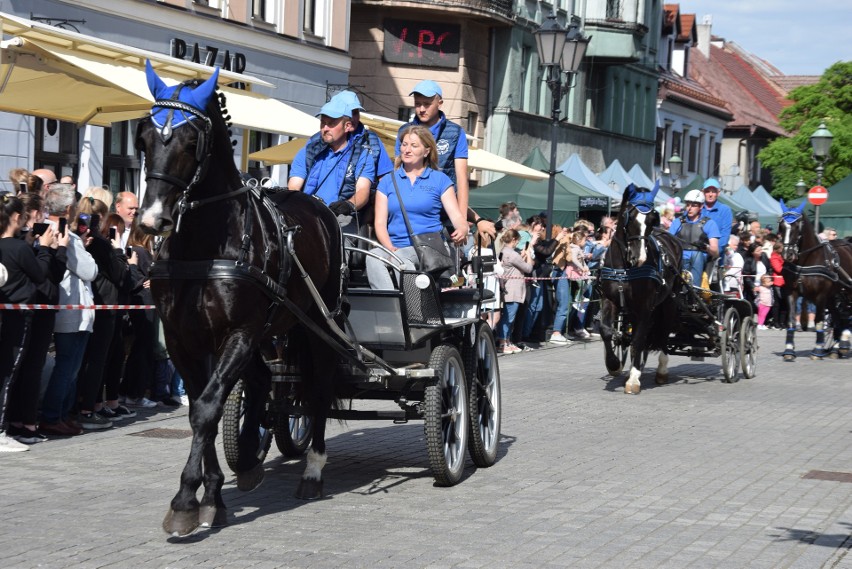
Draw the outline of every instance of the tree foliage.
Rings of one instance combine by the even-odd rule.
[[[790,134],[790,138],[778,138],[761,151],[758,157],[762,165],[771,171],[773,178],[773,196],[787,199],[796,197],[795,185],[801,178],[809,188],[816,184],[816,162],[813,158],[810,137],[823,122],[834,137],[821,182],[823,186],[829,187],[849,175],[852,170],[852,62],[838,62],[826,70],[817,84],[795,88],[787,97],[794,103],[782,111],[779,117],[781,126]]]

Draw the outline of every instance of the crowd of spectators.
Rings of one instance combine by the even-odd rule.
[[[0,314],[0,452],[19,452],[50,437],[68,437],[108,428],[137,414],[137,409],[173,408],[187,403],[180,378],[168,359],[154,310],[148,309],[117,310],[113,305],[151,305],[149,269],[153,256],[153,239],[135,224],[138,200],[132,192],[121,192],[114,197],[108,189],[93,187],[80,194],[69,176],[58,180],[53,171],[44,168],[30,172],[18,167],[8,174],[18,192],[0,194],[0,304],[9,305]],[[69,309],[39,309],[37,305],[74,305]]]

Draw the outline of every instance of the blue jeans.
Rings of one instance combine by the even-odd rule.
[[[509,341],[511,337],[512,328],[517,314],[520,303],[516,302],[505,302],[503,309],[503,313],[499,323],[497,339],[503,341]]]
[[[42,401],[42,421],[48,423],[55,423],[68,417],[74,405],[76,397],[76,381],[85,353],[91,332],[76,332],[72,333],[54,333],[55,357],[55,365]]]
[[[526,306],[526,313],[522,333],[522,338],[530,338],[537,318],[543,309],[544,303],[544,281],[537,281],[528,289],[531,293]]]
[[[182,377],[179,372],[175,367],[172,377],[170,388],[171,395],[179,397],[186,394]]]
[[[554,315],[553,332],[563,333],[565,326],[571,301],[571,280],[563,278],[556,281],[556,306]],[[555,268],[551,276],[555,277],[565,277],[564,271]]]
[[[706,260],[706,256],[703,252],[697,251],[684,251],[683,258],[683,268],[687,270],[692,274],[693,281],[692,285],[700,287],[702,282],[702,275]]]

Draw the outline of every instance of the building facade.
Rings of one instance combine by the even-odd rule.
[[[349,71],[349,0],[6,0],[1,10],[18,17],[55,25],[104,40],[244,73],[271,82],[275,87],[255,89],[313,115],[326,99],[330,85],[346,84]],[[52,168],[59,175],[72,175],[80,187],[107,185],[113,191],[138,190],[140,161],[133,147],[135,121],[116,123],[110,128],[62,123],[54,120],[0,112],[1,178],[13,167]],[[249,152],[280,142],[277,134],[234,130],[237,163],[244,169],[282,181],[278,168],[259,170],[259,164],[248,163],[246,157]],[[8,180],[3,179],[1,189],[8,189]]]

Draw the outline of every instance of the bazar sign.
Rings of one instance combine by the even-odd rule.
[[[608,198],[604,197],[580,197],[579,202],[579,207],[582,209],[589,209],[602,208],[606,209],[608,205]]]
[[[206,45],[200,48],[198,41],[194,43],[190,46],[185,40],[178,38],[171,39],[170,54],[173,57],[184,60],[189,56],[189,60],[196,63],[202,63],[211,67],[218,65],[221,69],[241,73],[246,69],[246,58],[245,54],[238,52],[232,54],[227,49],[222,53],[218,47]],[[221,58],[218,56],[221,52]]]

